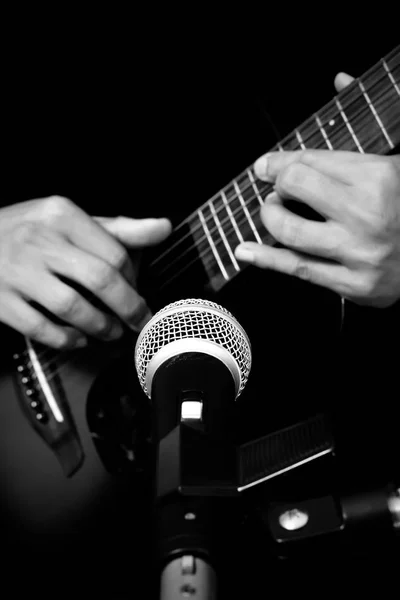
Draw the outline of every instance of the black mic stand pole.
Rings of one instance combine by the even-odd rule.
[[[232,528],[230,509],[226,503],[226,499],[240,498],[237,486],[236,448],[226,437],[213,435],[205,429],[201,419],[196,418],[196,398],[184,398],[181,403],[182,413],[180,422],[159,442],[157,460],[155,518],[159,556],[161,563],[160,600],[194,598],[198,600],[213,600],[217,598],[217,556]]]

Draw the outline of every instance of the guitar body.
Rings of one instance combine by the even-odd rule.
[[[67,478],[55,454],[38,433],[32,424],[33,420],[27,417],[23,408],[18,387],[18,374],[16,368],[14,372],[3,374],[0,379],[0,414],[1,428],[0,445],[1,451],[2,503],[21,524],[30,528],[36,525],[42,526],[44,521],[58,520],[63,511],[69,512],[72,506],[85,506],[85,496],[90,499],[92,490],[100,491],[104,481],[104,470],[95,452],[90,451],[92,443],[87,427],[79,427],[85,421],[86,401],[88,393],[96,375],[96,369],[90,368],[89,359],[82,354],[75,365],[64,364],[60,376],[61,383],[68,400],[75,421],[78,425],[83,448],[85,453],[85,469],[78,471],[73,477]]]

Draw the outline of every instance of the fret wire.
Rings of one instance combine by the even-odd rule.
[[[259,202],[262,207],[264,203],[259,193],[259,191],[252,173],[250,169],[247,169],[248,177],[250,181],[255,192],[256,196],[259,201]]]
[[[301,136],[297,128],[295,131],[296,136],[301,148],[304,149],[306,149],[306,146],[305,146]]]
[[[199,209],[198,214],[204,230],[206,234],[206,236],[221,272],[226,280],[229,281],[229,277],[223,264],[220,257],[213,240],[211,236],[206,223],[201,209]]]
[[[346,116],[342,109],[341,104],[338,98],[335,98],[335,101],[344,120],[355,142],[357,147],[361,153],[364,153],[364,151],[359,143],[357,138],[349,122],[348,121]]]
[[[233,183],[239,199],[241,204],[249,222],[251,228],[259,244],[262,244],[262,241],[259,235],[258,231],[255,227],[255,226],[245,203],[240,189],[236,181],[236,179],[233,179]]]
[[[235,229],[237,234],[238,234],[238,229],[236,225]],[[241,235],[239,231],[239,235],[238,236],[240,240]],[[339,135],[341,132],[341,130],[339,130],[338,133]],[[282,149],[282,145],[280,145],[281,147]],[[188,235],[190,235],[189,233]],[[336,136],[336,133],[335,134]],[[227,202],[226,203],[227,205]]]
[[[262,183],[265,189],[261,192],[264,193],[264,192],[266,193],[271,189],[270,184],[266,184],[265,182],[259,182]],[[234,212],[238,213],[241,211],[241,207],[238,207],[240,208],[236,211]],[[199,240],[199,244],[202,241],[203,241],[207,238],[203,238],[203,239],[204,240]],[[343,125],[342,128],[345,129],[346,129],[345,125]],[[234,220],[235,224],[237,223]],[[240,241],[242,241],[241,239]]]
[[[354,84],[351,89],[345,88],[340,94],[340,98],[343,98],[343,104],[342,108],[344,112],[349,109],[356,100],[356,99],[351,100],[347,105],[345,102],[346,98],[343,97],[343,93],[347,91],[347,97],[352,93],[354,89]],[[333,101],[332,101],[318,111],[320,115],[324,113],[332,113],[333,108],[336,112],[337,110]],[[333,138],[332,133],[330,133],[326,130],[324,130],[327,137],[330,142],[332,147],[329,149],[334,149],[332,142]],[[334,132],[335,139],[340,139],[340,135],[342,134],[342,128]],[[375,81],[373,85],[376,85],[382,81],[385,75],[380,77]],[[365,112],[362,110],[358,117],[362,119]],[[385,88],[382,93],[383,97],[389,91]],[[351,139],[356,143],[356,136],[351,135]],[[341,115],[345,124],[345,129],[348,129],[346,122],[342,115]],[[322,125],[321,119],[317,114],[316,118],[319,118],[320,125]],[[360,150],[360,144],[355,144],[358,149]]]
[[[221,196],[225,207],[233,226],[237,236],[241,244],[244,240],[241,233],[239,228],[238,227],[235,219],[228,202],[224,191],[222,189],[221,194]]]
[[[390,80],[399,96],[400,98],[400,90],[390,70],[385,61],[386,60],[382,60],[382,63],[385,69]]]
[[[388,134],[381,121],[371,101],[369,96],[364,87],[364,86],[360,80],[359,82],[359,86],[370,108],[384,135],[391,149],[393,149],[394,145]]]
[[[355,82],[340,92],[339,97],[343,100],[343,104],[342,108],[345,112],[349,106],[350,105],[346,105],[346,97],[350,95],[354,89],[354,86]],[[328,110],[328,111],[332,110],[332,101],[320,109],[318,112],[321,113]],[[377,80],[374,81],[372,85],[375,85],[379,83],[383,80],[384,76],[380,76]],[[376,64],[375,67],[375,71],[377,67],[377,65]],[[364,76],[361,78],[363,79],[366,77]],[[384,92],[386,91],[388,90],[384,90]],[[350,102],[351,106],[352,102]]]
[[[233,264],[236,270],[239,271],[240,269],[236,259],[232,251],[229,243],[222,228],[214,207],[214,206],[211,200],[209,203],[210,209],[217,226],[219,232]]]
[[[371,110],[364,97],[364,101],[362,108],[360,108],[355,116],[347,117],[347,121],[352,124],[351,127],[361,147],[360,139],[357,136],[356,131],[361,130],[360,135],[365,135],[361,132],[365,131],[365,127],[371,119]],[[379,135],[376,139],[377,141],[380,137],[385,140],[385,145],[387,145],[387,140],[382,134],[382,129],[378,126],[375,132],[364,141],[364,153],[374,140],[375,142],[376,131],[379,131]],[[331,142],[334,148],[337,142],[340,147],[341,143],[342,128],[340,128],[333,133],[335,134],[330,136]],[[350,111],[351,104],[346,107]],[[354,138],[350,138],[354,141]]]
[[[174,274],[173,278],[186,269],[189,265],[186,265],[183,270],[182,268],[178,273]],[[212,253],[209,248],[208,251],[208,255],[212,256]],[[382,95],[381,97],[381,105],[382,103],[382,97],[384,101],[385,100],[386,100]],[[193,264],[194,261],[195,263],[197,259],[195,259],[189,264]],[[204,254],[203,252],[201,256],[204,258]],[[393,103],[394,102],[390,102],[390,107]],[[163,272],[165,273],[165,269]],[[393,83],[393,81],[390,82]],[[398,92],[398,90],[395,91]],[[345,129],[345,127],[342,128]],[[281,148],[282,150],[282,145]]]
[[[265,186],[265,182],[262,182],[264,186]],[[265,192],[269,191],[267,190],[269,189],[265,189]],[[344,126],[343,128],[345,128]],[[209,253],[210,255],[210,252]]]
[[[364,78],[372,74],[372,75],[376,74],[373,72],[377,70],[378,65],[375,65],[363,75],[363,79]],[[349,92],[349,89],[345,88],[340,92],[340,96],[345,102],[346,96]],[[332,101],[331,101],[319,110],[320,113],[328,108],[331,110]],[[284,151],[282,144],[285,142],[282,139],[276,146],[280,151]],[[380,77],[373,83],[378,84],[383,77]],[[181,226],[190,219],[190,216],[181,223]],[[393,49],[393,53],[399,52],[399,48]],[[219,191],[213,198],[219,195]],[[351,83],[350,85],[349,87],[351,87]]]
[[[390,77],[391,75],[387,68],[386,63],[385,64],[385,71],[389,77],[392,84],[393,84],[393,77]],[[319,119],[320,122],[316,121],[321,131],[321,133],[324,128],[323,127],[321,128],[322,123]],[[235,223],[236,227],[235,226],[236,232],[237,234],[238,230],[236,223],[233,217],[233,223]],[[229,205],[226,201],[226,197],[225,200],[224,204],[229,207]],[[279,144],[280,148],[282,151],[282,146],[283,145]],[[232,221],[232,213],[229,215],[230,217]],[[240,239],[241,235],[238,235],[238,239],[241,241]],[[398,93],[398,89],[396,89],[397,94]],[[320,117],[316,117],[317,120]],[[328,138],[328,142],[329,140],[328,136],[326,135],[326,136]],[[257,194],[257,196],[259,200],[259,196]]]
[[[390,107],[397,104],[391,100],[385,95],[381,95],[374,103],[376,109],[381,110],[382,107],[382,112],[384,112]],[[353,120],[354,126],[361,124],[365,120],[365,116],[370,113],[370,109],[367,104]],[[341,131],[339,130],[335,136],[331,136],[331,140],[341,137],[340,136]]]
[[[208,256],[208,258],[210,258],[212,257],[212,253],[209,247],[207,247],[207,252],[205,253],[204,252],[200,255],[204,261],[205,257],[205,254],[209,255]],[[185,269],[181,269],[181,272],[187,268],[187,264],[184,268]],[[173,278],[179,274],[179,273],[173,275]],[[196,261],[191,261],[190,265],[191,264],[194,264],[192,263]],[[205,241],[205,238],[204,239]]]
[[[227,211],[229,215],[229,219],[224,219],[226,223],[230,219],[233,225],[237,235],[240,242],[244,241],[239,229],[238,228],[234,217],[231,210],[224,193],[222,191],[221,196],[224,201],[225,208],[227,208]],[[343,124],[342,129],[348,130],[347,129]],[[264,191],[267,193],[268,189]],[[220,224],[223,225],[224,223]],[[186,235],[190,235],[190,232],[189,234]],[[341,133],[340,130],[339,133]]]
[[[333,150],[333,148],[324,128],[319,117],[316,115],[315,114],[315,119],[320,130],[327,145],[330,150]]]

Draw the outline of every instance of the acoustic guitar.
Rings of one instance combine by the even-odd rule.
[[[120,473],[145,473],[149,431],[149,412],[143,394],[136,385],[132,354],[136,337],[127,334],[123,341],[105,347],[94,342],[86,349],[73,353],[57,353],[19,335],[15,335],[15,347],[9,347],[11,368],[0,377],[0,453],[1,505],[22,527],[32,531],[41,531],[63,521],[63,527],[74,526],[81,515],[89,514],[108,494]],[[274,245],[275,241],[262,225],[259,215],[260,206],[272,187],[256,179],[253,168],[249,166],[176,227],[169,238],[150,255],[142,269],[143,291],[155,311],[169,302],[190,296],[218,298],[236,280],[241,281],[243,268],[234,255],[235,245],[245,240]],[[277,144],[272,150],[324,149],[384,154],[394,153],[400,141],[400,46],[398,46]],[[342,316],[342,300],[330,293],[336,306],[338,327]],[[107,369],[114,375],[105,382],[101,376]],[[121,375],[125,370],[131,374],[128,385]]]

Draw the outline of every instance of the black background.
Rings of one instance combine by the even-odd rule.
[[[388,30],[386,21],[371,17],[367,22],[345,23],[324,7],[323,14],[294,16],[289,9],[261,15],[237,11],[232,21],[198,13],[160,14],[158,9],[125,14],[102,12],[83,16],[66,5],[61,13],[11,20],[2,58],[2,118],[1,135],[3,151],[0,201],[3,205],[52,194],[65,195],[94,215],[167,216],[177,223],[330,98],[334,95],[333,78],[340,69],[358,76],[399,42]],[[281,276],[250,270],[221,296],[221,304],[232,310],[247,330],[254,346],[254,371],[243,410],[243,431],[256,434],[335,402],[350,424],[367,411],[381,423],[398,382],[388,349],[390,339],[398,340],[398,321],[378,339],[370,335],[368,321],[346,348],[333,333],[337,316],[319,304],[317,291]],[[129,589],[134,597],[148,597],[134,588],[142,582],[147,555],[136,550],[146,545],[147,525],[128,534],[134,547],[132,566],[127,554],[113,546],[109,567],[97,573],[94,559],[80,556],[78,548],[61,553],[68,540],[58,541],[57,552],[67,575],[63,585],[71,582],[78,598],[89,581],[97,592],[110,589],[109,597],[130,597],[117,594],[116,589]],[[250,558],[238,580],[239,589],[260,589],[266,594],[269,580],[286,592],[291,588],[290,565],[284,573],[253,573]],[[46,590],[47,561],[54,548],[54,540],[34,540],[27,562],[39,566],[31,584]],[[392,425],[378,435],[367,428],[359,440],[353,439],[357,456],[366,439],[369,444],[365,457],[384,456],[382,440],[390,437]],[[324,566],[325,580],[335,579],[343,566],[338,563]],[[303,591],[313,583],[313,569],[307,564],[307,578],[302,573]],[[376,476],[385,479],[388,467],[377,459]],[[87,573],[86,581],[80,583],[71,564],[79,564],[80,575]],[[364,567],[348,563],[347,572],[365,573]],[[351,469],[350,481],[356,486],[357,472]],[[19,532],[20,543],[23,548],[25,532]],[[96,558],[100,549],[90,548]],[[82,547],[91,548],[87,538]],[[120,536],[121,549],[127,543]]]

